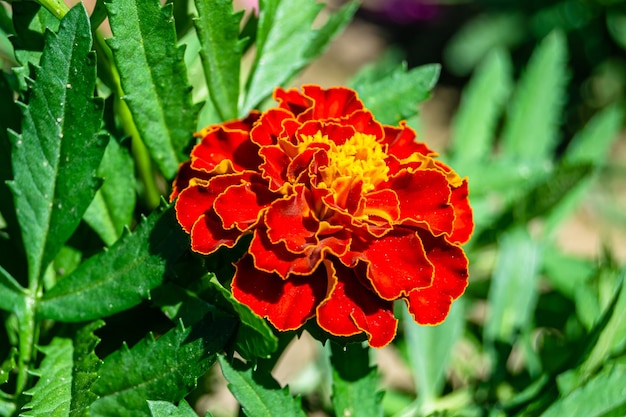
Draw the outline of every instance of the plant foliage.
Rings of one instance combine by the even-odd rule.
[[[308,340],[298,332],[278,332],[230,294],[230,282],[240,246],[204,257],[189,252],[189,239],[177,223],[168,185],[190,152],[202,107],[217,121],[233,120],[261,107],[277,86],[287,86],[350,23],[360,4],[352,1],[331,12],[318,0],[260,0],[258,14],[235,11],[231,0],[160,1],[156,0],[98,0],[91,17],[81,3],[70,9],[58,0],[7,2],[0,11],[0,298],[0,417],[113,416],[179,417],[228,415],[212,407],[213,375],[219,368],[239,406],[233,415],[403,416],[451,415],[472,416],[616,416],[625,414],[626,268],[608,247],[595,259],[572,255],[559,246],[559,235],[583,203],[611,219],[621,219],[614,195],[597,199],[621,173],[610,157],[624,117],[619,102],[592,114],[579,130],[566,125],[570,68],[565,33],[548,31],[521,68],[516,68],[507,51],[497,48],[481,59],[456,38],[450,53],[478,64],[462,93],[444,160],[469,180],[477,229],[466,249],[471,267],[470,286],[441,326],[417,326],[403,304],[396,306],[401,325],[391,350],[409,377],[404,386],[386,384],[383,357],[357,340],[334,338],[307,324],[306,331],[324,342],[313,342],[316,359],[303,365],[300,373],[287,382],[277,370],[293,345]],[[370,110],[384,123],[416,122],[420,103],[430,97],[442,69],[437,63],[415,67],[383,58],[354,75],[350,83]],[[519,16],[488,17],[494,26],[471,29],[474,47],[515,44]],[[615,40],[624,45],[623,12],[611,9],[605,22]],[[105,17],[113,35],[102,35]]]

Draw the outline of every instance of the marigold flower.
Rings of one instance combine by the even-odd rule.
[[[192,250],[208,255],[223,247],[233,247],[244,235],[252,235],[246,254],[237,262],[232,284],[233,296],[282,331],[297,329],[314,316],[321,328],[336,336],[366,335],[371,347],[383,347],[392,341],[398,327],[393,312],[393,300],[403,299],[419,324],[436,324],[445,320],[452,302],[464,292],[468,278],[468,261],[460,245],[469,239],[473,229],[473,216],[468,202],[468,183],[442,162],[435,160],[436,154],[424,144],[415,141],[415,132],[404,123],[394,127],[379,123],[351,89],[339,87],[326,89],[308,84],[302,91],[277,88],[273,95],[279,105],[262,113],[254,111],[247,118],[210,126],[196,133],[201,140],[192,150],[190,160],[182,165],[172,188],[178,221],[191,238]]]

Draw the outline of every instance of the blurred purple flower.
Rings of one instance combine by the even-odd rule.
[[[431,20],[438,14],[440,7],[435,1],[431,0],[377,0],[373,1],[367,1],[363,6],[378,17],[385,20],[404,25],[420,21]]]

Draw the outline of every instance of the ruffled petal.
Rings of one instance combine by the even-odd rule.
[[[177,220],[184,230],[189,234],[194,224],[205,212],[210,211],[213,202],[217,196],[216,194],[210,191],[206,187],[196,186],[192,186],[183,190],[178,197],[175,204],[175,209]]]
[[[223,246],[230,248],[234,247],[242,234],[238,229],[227,230],[223,229],[221,221],[214,211],[210,210],[199,217],[193,226],[190,233],[191,237],[191,246],[192,250],[198,253],[206,255],[213,253]]]
[[[230,229],[234,227],[242,231],[247,230],[258,222],[264,211],[274,201],[280,197],[269,190],[264,184],[253,182],[247,182],[247,183],[231,186],[216,198],[213,205],[215,211],[221,219],[224,229]]]
[[[311,120],[302,124],[295,133],[296,139],[301,143],[306,137],[311,138],[316,136],[327,137],[337,145],[342,145],[358,131],[352,126],[331,122],[325,122],[317,120]]]
[[[406,295],[415,289],[429,287],[432,283],[434,268],[427,258],[420,236],[412,230],[397,228],[380,238],[364,240],[353,239],[350,250],[341,260],[346,266],[355,267],[358,261],[364,261],[367,265],[367,277],[376,293],[382,298],[388,300],[394,300]]]
[[[245,256],[236,263],[236,271],[232,283],[232,293],[235,299],[249,307],[255,314],[268,319],[276,329],[283,331],[298,329],[309,319],[314,316],[316,307],[325,297],[328,285],[326,272],[323,267],[318,268],[311,276],[292,276],[288,279],[284,280],[278,275],[260,271],[256,269],[250,256]]]
[[[336,87],[324,89],[316,85],[305,85],[303,88],[304,95],[311,99],[313,102],[312,106],[298,116],[298,120],[302,121],[311,120],[322,120],[345,117],[358,110],[363,109],[363,104],[358,98],[356,94],[353,90],[343,87]]]
[[[277,141],[284,129],[284,122],[289,119],[293,118],[293,114],[285,110],[275,108],[265,112],[255,125],[250,134],[251,141],[260,146],[276,145]]]
[[[173,201],[183,190],[190,186],[199,184],[200,183],[207,183],[211,176],[211,175],[205,172],[192,169],[190,160],[180,164],[177,175],[173,183],[169,201]]]
[[[386,189],[366,193],[365,200],[365,204],[361,214],[367,216],[369,221],[376,221],[377,218],[382,219],[388,223],[396,222],[400,217],[400,206],[397,194],[392,190]]]
[[[341,124],[352,127],[355,131],[363,134],[372,135],[381,140],[381,143],[385,135],[383,125],[376,121],[372,113],[364,109],[355,111],[344,120],[339,121]]]
[[[473,233],[474,225],[472,209],[471,209],[468,196],[469,193],[467,180],[464,180],[460,187],[452,189],[452,193],[450,201],[454,209],[455,218],[454,221],[454,232],[448,237],[449,242],[462,244],[467,242]]]
[[[279,87],[274,90],[273,96],[278,104],[278,108],[284,109],[296,116],[303,112],[310,107],[312,103],[311,99],[305,96],[296,88],[286,90]]]
[[[415,153],[427,156],[436,156],[437,154],[426,146],[426,144],[415,141],[417,135],[414,130],[407,126],[405,121],[401,121],[399,127],[384,125],[385,137],[381,142],[389,146],[388,152],[402,160],[409,158]]]
[[[226,129],[222,126],[218,126],[211,130],[203,137],[201,142],[194,147],[191,153],[191,167],[195,169],[217,174],[224,174],[249,169],[256,170],[259,165],[262,161],[258,155],[260,147],[249,140],[249,133],[241,130],[232,130]]]
[[[292,274],[305,275],[310,275],[320,264],[322,260],[322,251],[314,246],[310,246],[302,253],[295,253],[287,248],[284,241],[272,243],[267,236],[267,230],[261,229],[255,229],[248,252],[253,258],[255,267],[260,270],[270,273],[274,273],[284,279],[289,278]]]
[[[449,204],[451,192],[450,187],[444,174],[435,170],[418,170],[413,173],[404,170],[388,181],[388,185],[397,195],[400,208],[400,222],[408,225],[425,227],[436,235],[444,233],[451,234],[454,227],[454,208]]]
[[[317,309],[317,321],[320,327],[330,333],[337,336],[350,336],[364,332],[367,336],[370,346],[378,348],[383,347],[390,343],[396,335],[397,323],[393,313],[393,302],[380,299],[376,294],[372,292],[363,284],[355,273],[355,269],[351,269],[339,264],[326,260],[324,264],[329,275],[329,281],[333,283],[329,294]]]
[[[468,269],[468,261],[462,249],[458,246],[450,244],[442,237],[434,237],[422,232],[421,235],[428,259],[434,266],[434,278],[431,286],[415,290],[408,295],[407,304],[410,312],[417,323],[433,325],[440,323],[445,319],[450,309],[452,301],[461,296],[467,287],[469,274]]]
[[[287,197],[273,202],[266,212],[264,221],[267,228],[267,236],[272,243],[284,242],[288,250],[295,253],[303,253],[308,246],[317,245],[317,239],[315,235],[319,228],[319,222],[313,215],[307,199],[307,190],[301,185],[294,187],[294,193]]]

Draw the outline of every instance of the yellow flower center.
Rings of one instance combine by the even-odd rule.
[[[363,184],[362,191],[366,193],[375,189],[376,185],[388,179],[389,168],[385,161],[387,155],[383,146],[377,141],[375,136],[361,133],[357,133],[340,146],[336,144],[326,136],[319,132],[312,136],[302,135],[300,146],[305,147],[312,143],[322,143],[330,145],[328,152],[329,165],[321,171],[323,183],[330,188],[337,188],[338,182],[343,183],[347,180],[355,181],[362,180]]]

